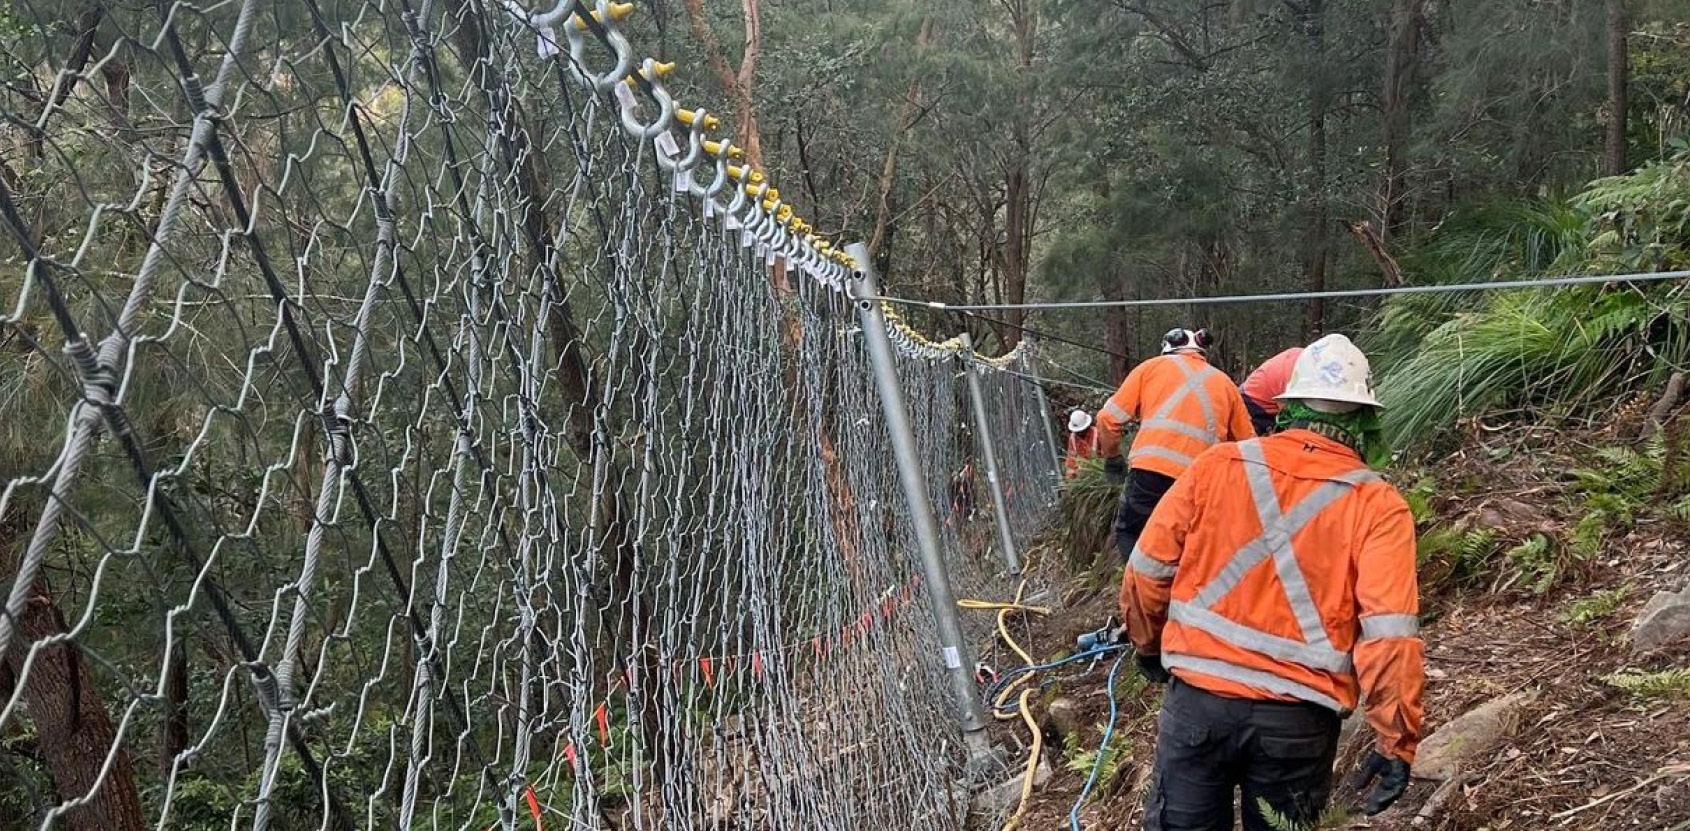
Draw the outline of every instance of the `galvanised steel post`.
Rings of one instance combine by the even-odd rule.
[[[972,673],[973,657],[963,635],[955,599],[941,551],[939,525],[934,515],[901,387],[881,305],[869,253],[864,244],[854,243],[846,249],[860,267],[851,287],[881,402],[900,484],[913,524],[927,591],[937,625],[942,659],[958,703],[965,742],[973,759],[989,754],[985,714]]]

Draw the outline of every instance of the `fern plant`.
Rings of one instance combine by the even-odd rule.
[[[1133,759],[1131,731],[1117,729],[1107,746],[1092,748],[1080,748],[1077,736],[1070,736],[1065,740],[1064,767],[1083,776],[1090,775],[1094,767],[1097,767],[1097,782],[1093,794],[1110,794],[1118,776],[1131,765]],[[1100,724],[1095,726],[1100,736],[1104,731],[1105,725]],[[1103,757],[1099,763],[1099,754]]]
[[[1380,308],[1368,346],[1377,354],[1380,397],[1390,405],[1387,430],[1400,445],[1422,444],[1461,417],[1524,405],[1565,412],[1603,404],[1616,392],[1659,380],[1690,361],[1690,291],[1680,283],[1645,287],[1586,287],[1548,291],[1521,290],[1455,299],[1398,298]],[[1453,217],[1401,258],[1417,282],[1526,277],[1550,271],[1596,273],[1680,267],[1690,260],[1690,152],[1681,152],[1670,161],[1648,165],[1628,175],[1599,180],[1569,203],[1546,202],[1513,206],[1490,215]]]
[[[1586,626],[1610,618],[1631,594],[1633,586],[1629,583],[1616,588],[1599,592],[1573,602],[1563,616],[1563,621],[1573,626]]]
[[[1276,831],[1320,831],[1339,828],[1348,823],[1350,816],[1348,811],[1337,805],[1330,805],[1311,823],[1301,822],[1277,810],[1263,798],[1257,797],[1256,806],[1269,827]]]
[[[1655,672],[1643,672],[1635,670],[1627,670],[1608,677],[1606,683],[1641,699],[1690,698],[1690,668],[1673,668]]]

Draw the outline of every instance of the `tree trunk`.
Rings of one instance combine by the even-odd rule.
[[[120,746],[112,756],[111,770],[100,777],[117,736],[94,678],[74,641],[47,647],[36,656],[24,685],[23,702],[38,734],[38,748],[61,803],[81,799],[93,792],[87,803],[65,814],[62,826],[73,831],[141,831],[145,826],[128,751]],[[5,658],[0,693],[10,695],[21,674],[31,644],[46,638],[64,635],[69,629],[43,577],[38,576],[16,622],[18,635]]]
[[[1305,250],[1306,287],[1311,293],[1326,290],[1327,233],[1328,215],[1326,172],[1326,125],[1328,104],[1324,52],[1324,0],[1306,0],[1300,15],[1308,49],[1308,112],[1307,219]],[[1322,298],[1310,298],[1307,307],[1307,327],[1311,335],[1318,335],[1325,327],[1325,304]]]
[[[176,639],[167,658],[164,704],[165,709],[164,718],[163,742],[160,748],[159,767],[161,773],[169,776],[175,757],[187,749],[191,741],[191,730],[189,718],[189,696],[190,690],[185,633],[178,627]]]
[[[871,255],[880,256],[889,236],[892,207],[892,193],[902,138],[913,128],[918,115],[921,90],[921,75],[918,67],[917,77],[910,82],[895,125],[889,137],[877,188],[877,204],[875,217],[867,247]],[[929,16],[923,19],[916,40],[917,54],[923,53],[930,46],[933,33],[933,18]]]
[[[1032,179],[1030,169],[1033,156],[1031,124],[1033,106],[1030,83],[1037,31],[1037,18],[1031,0],[1020,0],[1010,5],[1012,27],[1016,43],[1016,104],[1012,121],[1012,137],[1005,169],[1005,199],[1004,246],[1000,266],[1003,278],[1003,303],[1014,304],[1024,303],[1030,260]],[[1005,316],[1009,326],[1001,327],[1000,334],[1005,350],[1013,348],[1021,338],[1021,327],[1026,317],[1024,309],[1010,309]]]
[[[1405,149],[1410,133],[1408,92],[1415,79],[1419,53],[1419,37],[1427,0],[1393,0],[1391,9],[1383,95],[1383,141],[1385,157],[1381,236],[1386,242],[1401,231],[1405,210]]]
[[[1106,378],[1111,384],[1121,384],[1133,365],[1130,357],[1132,345],[1132,318],[1129,307],[1121,306],[1107,307],[1105,321],[1105,348],[1112,354],[1108,356],[1109,372]]]
[[[736,143],[744,150],[746,163],[761,168],[762,158],[760,139],[753,102],[753,91],[757,63],[761,50],[760,0],[741,0],[744,23],[745,44],[737,70],[730,66],[720,41],[715,35],[706,18],[702,0],[683,0],[690,28],[704,48],[706,59],[717,75],[724,93],[734,102],[735,112]]]
[[[1607,121],[1604,171],[1606,175],[1616,176],[1627,172],[1627,102],[1628,64],[1627,51],[1628,19],[1624,0],[1606,0],[1607,22],[1608,117]]]

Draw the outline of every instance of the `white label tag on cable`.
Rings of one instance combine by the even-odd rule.
[[[627,84],[619,84],[614,85],[614,94],[619,104],[623,109],[628,110],[634,109],[638,103],[631,86]]]
[[[680,155],[678,146],[671,132],[666,131],[657,135],[654,140],[654,144],[665,160],[676,161]]]
[[[561,50],[556,40],[556,31],[550,27],[539,27],[536,42],[538,57],[547,58],[560,54]]]
[[[942,656],[947,669],[958,669],[962,667],[962,663],[959,652],[956,647],[948,646],[942,647]]]
[[[772,267],[776,264],[778,253],[772,249],[770,249],[765,252],[765,258],[766,266]]]
[[[682,170],[677,173],[674,182],[675,191],[684,193],[690,190],[693,185],[693,178],[691,170]],[[666,133],[662,135],[666,137],[670,134]]]

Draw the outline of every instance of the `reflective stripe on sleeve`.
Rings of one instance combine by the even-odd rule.
[[[1171,670],[1182,669],[1258,688],[1275,694],[1287,696],[1329,708],[1341,714],[1346,712],[1336,699],[1317,690],[1272,674],[1236,666],[1222,661],[1179,654],[1164,653],[1161,657],[1163,666]]]
[[[1102,411],[1123,423],[1131,420],[1131,416],[1111,398],[1105,404]]]
[[[1261,631],[1239,623],[1210,610],[1185,602],[1176,601],[1170,605],[1169,619],[1204,632],[1239,647],[1277,659],[1296,663],[1309,668],[1337,673],[1347,673],[1353,671],[1353,662],[1350,656],[1324,645],[1303,643]]]
[[[1148,555],[1135,545],[1129,557],[1129,568],[1157,582],[1167,583],[1172,581],[1177,571],[1177,566],[1167,564]]]
[[[1360,617],[1361,641],[1388,638],[1404,638],[1413,637],[1418,634],[1418,619],[1416,615],[1406,614],[1378,614]]]

